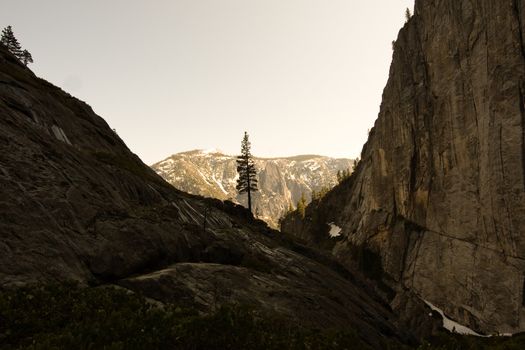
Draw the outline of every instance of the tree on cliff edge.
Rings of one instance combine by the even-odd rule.
[[[10,52],[18,58],[19,58],[22,52],[21,50],[21,46],[20,44],[14,35],[13,31],[11,26],[8,26],[2,30],[2,35],[0,41]]]
[[[32,55],[26,50],[23,50],[21,54],[21,59],[22,63],[26,66],[30,63],[33,63]]]
[[[20,43],[18,41],[14,35],[13,31],[11,26],[8,26],[2,30],[2,34],[0,39],[0,43],[4,45],[13,55],[25,65],[30,63],[34,63],[31,54],[26,50],[22,50]]]
[[[412,15],[410,9],[408,8],[406,8],[405,15],[406,22],[407,22],[411,19]]]
[[[250,151],[251,145],[247,132],[245,132],[244,137],[241,144],[241,155],[237,157],[237,171],[239,175],[236,188],[239,194],[246,193],[248,194],[248,209],[252,212],[251,197],[251,193],[257,191],[258,191],[256,174],[257,174],[254,162]]]

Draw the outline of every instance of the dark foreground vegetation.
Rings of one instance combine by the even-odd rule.
[[[317,330],[307,329],[287,320],[268,315],[264,315],[249,308],[240,306],[222,307],[212,315],[204,316],[193,311],[179,308],[174,305],[164,305],[147,300],[140,295],[121,289],[112,287],[80,288],[72,284],[26,288],[0,292],[0,349],[369,349],[368,345],[362,342],[357,334],[351,330]],[[525,349],[525,335],[508,338],[483,338],[455,336],[444,334],[430,340],[432,344],[423,344],[419,349]],[[384,343],[384,349],[400,349],[400,345]]]
[[[15,291],[0,292],[0,349],[7,349],[342,349],[346,348],[369,349],[354,332],[318,331],[305,329],[287,321],[258,313],[249,308],[236,306],[220,308],[215,314],[208,316],[199,315],[195,311],[182,309],[172,305],[161,305],[147,300],[143,297],[125,290],[111,287],[79,288],[73,285],[63,285],[19,289]]]
[[[525,349],[525,333],[521,333],[510,337],[492,337],[484,338],[473,336],[464,336],[451,333],[444,331],[442,333],[427,340],[417,350],[490,350],[521,350]]]

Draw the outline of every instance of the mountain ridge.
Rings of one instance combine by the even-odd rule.
[[[354,158],[342,157],[335,157],[326,155],[314,154],[299,154],[292,156],[274,156],[270,157],[260,156],[254,156],[253,159],[268,160],[276,160],[280,159],[293,160],[299,160],[303,158],[303,157],[307,159],[314,158],[328,158],[338,160],[351,160]],[[216,154],[224,156],[235,157],[239,155],[225,152],[220,149],[216,148],[208,149],[202,149],[198,148],[196,149],[188,150],[174,153],[164,159],[166,159],[177,155],[188,154]],[[150,167],[152,167],[161,161],[158,161],[151,164],[150,163]]]
[[[350,169],[353,165],[354,160],[342,158],[337,159],[324,156],[310,155],[297,155],[283,158],[271,158],[253,157],[257,170],[257,176],[259,184],[259,190],[253,194],[253,200],[254,214],[267,222],[276,229],[279,225],[279,220],[290,208],[294,208],[303,194],[309,202],[313,191],[327,190],[337,183],[337,172]],[[174,154],[167,158],[156,163],[151,166],[156,172],[175,187],[187,192],[214,198],[231,200],[246,206],[245,196],[238,195],[236,189],[236,180],[238,175],[236,169],[236,156],[207,150],[193,150]]]

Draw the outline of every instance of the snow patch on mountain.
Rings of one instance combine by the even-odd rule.
[[[224,152],[223,152],[217,148],[211,148],[207,149],[201,150],[202,154],[224,154]]]
[[[257,172],[259,191],[253,195],[253,209],[256,216],[277,228],[279,219],[290,207],[294,208],[302,194],[310,201],[312,191],[318,191],[324,187],[332,187],[337,183],[336,175],[339,170],[351,169],[354,161],[350,159],[338,159],[314,155],[302,155],[285,158],[254,158]],[[167,181],[180,190],[191,193],[224,200],[228,199],[246,206],[247,202],[246,195],[239,196],[236,191],[236,183],[238,176],[236,169],[236,156],[223,154],[219,149],[189,151],[175,154],[153,165],[152,168]]]

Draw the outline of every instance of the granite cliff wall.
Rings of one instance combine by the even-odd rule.
[[[389,79],[384,91],[379,115],[362,152],[362,160],[352,178],[336,188],[320,203],[309,209],[310,216],[301,222],[290,216],[283,229],[308,237],[326,236],[327,222],[334,222],[342,228],[341,235],[332,252],[342,261],[352,263],[362,258],[356,251],[366,251],[379,259],[383,270],[383,280],[399,291],[407,288],[440,307],[450,316],[481,331],[513,332],[525,329],[524,288],[525,256],[525,61],[525,2],[518,0],[491,1],[416,0],[414,15],[401,30],[395,43]]]

